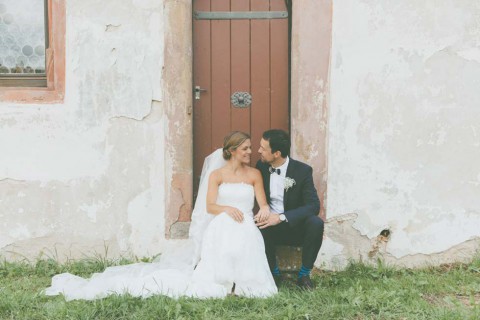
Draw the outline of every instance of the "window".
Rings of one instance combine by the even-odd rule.
[[[48,13],[46,1],[32,0],[0,0],[0,85],[9,86],[46,87],[47,83],[45,69],[45,51],[48,46],[47,23]]]
[[[65,0],[0,0],[0,102],[41,103],[53,103],[63,101],[65,82]]]

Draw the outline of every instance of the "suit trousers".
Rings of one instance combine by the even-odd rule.
[[[310,216],[295,227],[291,227],[288,222],[283,222],[275,226],[268,227],[260,230],[264,239],[266,255],[268,260],[269,266],[272,272],[276,265],[276,256],[275,247],[278,245],[288,245],[302,247],[302,263],[304,267],[312,269],[323,241],[324,223],[320,217],[316,216]]]

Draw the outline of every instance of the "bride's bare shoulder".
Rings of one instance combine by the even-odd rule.
[[[220,183],[222,181],[223,173],[222,167],[211,172],[210,177],[210,181],[214,181],[218,183]]]
[[[247,172],[248,176],[254,179],[261,178],[261,174],[259,170],[253,167],[247,167]]]

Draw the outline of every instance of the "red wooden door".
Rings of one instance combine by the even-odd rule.
[[[193,0],[193,42],[194,88],[198,86],[202,90],[194,96],[194,120],[193,124],[194,158],[194,195],[197,189],[204,158],[214,150],[223,146],[223,137],[235,129],[249,133],[252,138],[252,166],[259,158],[257,152],[262,133],[271,128],[289,129],[289,103],[288,70],[289,61],[288,18],[236,19],[200,19],[197,13],[212,12],[250,12],[254,11],[265,12],[287,12],[285,0]],[[248,92],[251,96],[251,104],[247,107],[236,107],[231,101],[231,96],[236,92]]]

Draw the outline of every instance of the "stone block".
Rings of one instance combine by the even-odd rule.
[[[189,234],[190,222],[176,222],[170,226],[170,238],[173,239],[187,239]]]
[[[302,247],[286,246],[277,246],[276,249],[277,263],[281,271],[286,272],[296,272],[300,270],[302,263]]]

